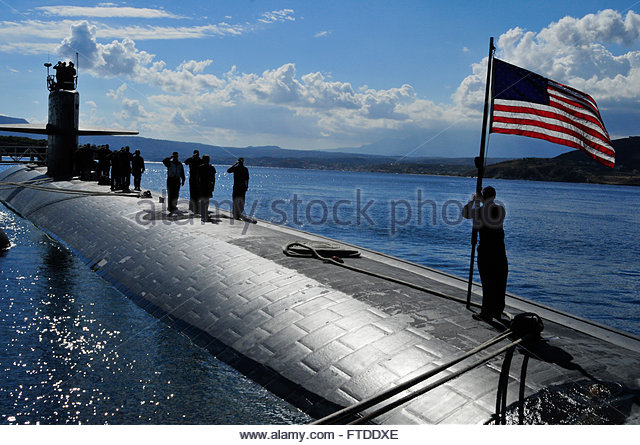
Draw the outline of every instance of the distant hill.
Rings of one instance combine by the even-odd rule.
[[[28,123],[28,121],[24,119],[20,118],[15,118],[7,116],[1,115],[0,116],[0,124],[24,124]]]
[[[176,150],[182,160],[192,155],[194,149],[198,149],[202,155],[209,154],[214,163],[231,165],[240,157],[244,157],[247,165],[277,167],[420,174],[476,176],[472,157],[456,156],[467,142],[464,135],[460,134],[460,142],[451,141],[452,148],[446,151],[452,157],[417,156],[425,150],[415,149],[425,142],[420,138],[381,141],[354,149],[332,150],[299,150],[285,149],[275,146],[224,147],[196,143],[162,140],[133,136],[100,136],[80,137],[80,144],[110,145],[111,150],[129,145],[132,150],[139,149],[147,161],[160,161]],[[612,141],[616,152],[616,166],[613,170],[603,166],[580,151],[573,150],[552,158],[543,157],[516,159],[505,158],[517,152],[529,152],[526,144],[513,144],[511,140],[504,139],[502,143],[510,146],[508,150],[495,149],[496,140],[492,141],[491,155],[495,157],[489,160],[484,176],[498,178],[574,182],[590,182],[614,184],[640,185],[640,137],[630,137]],[[36,141],[15,133],[2,133],[21,137],[0,136],[0,144],[13,145],[46,144],[46,140]],[[537,156],[544,156],[559,148],[549,143],[551,149],[536,147]],[[28,123],[24,119],[0,116],[0,123]],[[398,153],[394,156],[376,154],[370,152],[385,153]],[[504,157],[498,158],[502,153],[506,153]],[[518,138],[525,141],[530,138]]]
[[[178,152],[182,160],[192,155],[194,149],[198,149],[202,155],[209,154],[215,164],[231,165],[241,156],[245,157],[248,166],[263,166],[289,168],[342,170],[347,171],[369,171],[395,173],[446,175],[462,175],[473,166],[473,158],[444,158],[440,157],[422,158],[407,158],[400,160],[395,157],[333,152],[316,150],[290,150],[272,146],[252,147],[224,147],[193,143],[179,142],[127,136],[104,136],[100,137],[80,137],[80,144],[109,145],[112,150],[128,145],[132,150],[139,149],[147,161],[160,161],[174,151]],[[0,145],[46,145],[46,140],[37,141],[30,138],[0,135]]]
[[[219,164],[232,164],[240,157],[244,157],[246,165],[290,168],[323,169],[357,171],[374,171],[400,173],[457,175],[466,172],[473,164],[473,158],[408,158],[398,161],[398,157],[316,150],[299,150],[285,149],[275,146],[223,147],[196,143],[180,142],[128,136],[103,136],[99,137],[81,137],[80,144],[92,143],[97,145],[109,144],[111,150],[128,145],[132,150],[139,149],[146,160],[159,161],[170,155],[174,151],[178,151],[181,161],[190,156],[196,148],[201,155],[209,154],[213,162]]]
[[[354,153],[362,155],[379,155],[396,157],[420,159],[446,156],[450,158],[463,158],[473,156],[479,152],[480,140],[480,131],[454,128],[445,131],[436,133],[426,133],[394,139],[385,139],[358,147],[349,147],[326,150],[331,152]],[[536,157],[549,158],[570,150],[569,148],[535,139],[508,135],[501,135],[493,134],[489,145],[489,156],[496,158],[511,159],[530,157]]]
[[[214,162],[224,163],[236,161],[238,157],[245,157],[248,161],[266,157],[278,159],[285,158],[294,160],[307,158],[322,159],[332,159],[336,157],[336,153],[317,150],[299,150],[285,149],[275,146],[262,146],[234,147],[217,146],[198,143],[161,140],[135,136],[89,136],[80,138],[80,144],[90,143],[98,145],[109,144],[111,149],[117,149],[123,146],[130,146],[132,150],[139,148],[146,160],[160,161],[175,151],[179,153],[179,157],[183,160],[192,155],[195,149],[199,150],[201,155],[209,154]],[[343,158],[362,158],[362,155],[344,153]]]
[[[537,158],[528,158],[505,161],[487,166],[484,176],[492,178],[571,182],[585,182],[626,185],[640,185],[640,137],[629,137],[612,141],[613,146],[616,152],[616,166],[612,169],[607,167],[594,160],[580,150],[571,151],[549,159]],[[469,170],[466,174],[471,177],[476,174],[475,170]]]

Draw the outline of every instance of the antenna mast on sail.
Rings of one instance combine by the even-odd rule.
[[[475,165],[478,171],[477,175],[476,196],[479,196],[482,190],[482,183],[485,165],[485,155],[486,139],[488,118],[490,113],[492,72],[493,64],[493,56],[495,49],[493,37],[490,37],[490,44],[487,71],[484,108],[482,128],[482,132],[479,156],[475,158]],[[467,293],[467,299],[466,308],[470,309],[474,264],[476,247],[478,236],[478,231],[475,219],[475,212],[473,212],[474,217],[473,221],[472,236],[471,245],[472,243],[471,253],[469,275]]]
[[[77,86],[79,75],[79,65],[78,52],[76,52],[76,68],[75,85],[75,86],[77,90]]]

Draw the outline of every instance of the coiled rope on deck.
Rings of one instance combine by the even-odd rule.
[[[326,263],[332,264],[357,272],[399,284],[442,298],[460,303],[467,304],[466,299],[461,298],[431,289],[411,282],[390,276],[371,271],[344,263],[340,256],[340,252],[336,253],[330,257],[321,255],[319,251],[313,246],[309,244],[301,242],[292,242],[285,247],[283,251],[286,255],[296,257],[310,257],[318,259]],[[478,308],[482,306],[472,302],[471,305]],[[360,253],[348,257],[359,257]]]

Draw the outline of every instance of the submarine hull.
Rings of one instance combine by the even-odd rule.
[[[324,242],[328,239],[260,221],[256,225],[233,220],[223,210],[213,215],[213,222],[205,224],[187,215],[170,216],[154,200],[104,194],[105,188],[79,181],[60,181],[47,185],[58,192],[18,186],[0,189],[1,200],[77,253],[95,271],[150,312],[175,326],[222,360],[317,419],[434,369],[497,335],[496,329],[472,319],[464,305],[421,290],[310,258],[287,257],[281,249],[293,241]],[[511,295],[507,297],[508,312],[534,311],[544,317],[545,331],[540,342],[517,349],[508,368],[501,355],[374,419],[377,424],[480,424],[495,420],[497,398],[503,397],[512,422],[542,423],[547,419],[560,419],[548,411],[555,397],[573,396],[575,412],[564,416],[566,423],[640,423],[638,400],[638,376],[634,370],[640,369],[640,339]],[[371,272],[393,276],[447,295],[466,296],[466,283],[460,278],[361,248],[362,258],[346,259],[346,263]],[[47,178],[41,170],[15,167],[0,174],[1,181],[21,182]],[[440,373],[436,379],[463,369],[465,362]],[[588,396],[599,383],[601,400]],[[517,417],[518,407],[524,407],[525,420]],[[476,284],[473,297],[478,301],[480,289]],[[80,189],[96,194],[74,194]]]

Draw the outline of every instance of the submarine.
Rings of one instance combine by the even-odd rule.
[[[97,184],[75,178],[69,164],[79,134],[132,134],[128,133],[83,133],[78,128],[77,90],[54,89],[49,95],[49,126],[39,130],[49,135],[47,168],[21,164],[0,172],[0,201],[75,252],[94,271],[129,298],[262,386],[315,418],[317,424],[640,424],[640,337],[559,311],[508,292],[505,309],[513,322],[504,325],[476,320],[471,316],[481,300],[481,285],[471,282],[471,304],[467,303],[468,280],[368,249],[264,221],[237,221],[225,209],[212,209],[210,223],[184,224],[193,216],[185,212],[171,214],[149,196],[116,194]],[[21,131],[15,126],[1,126],[0,130]]]

